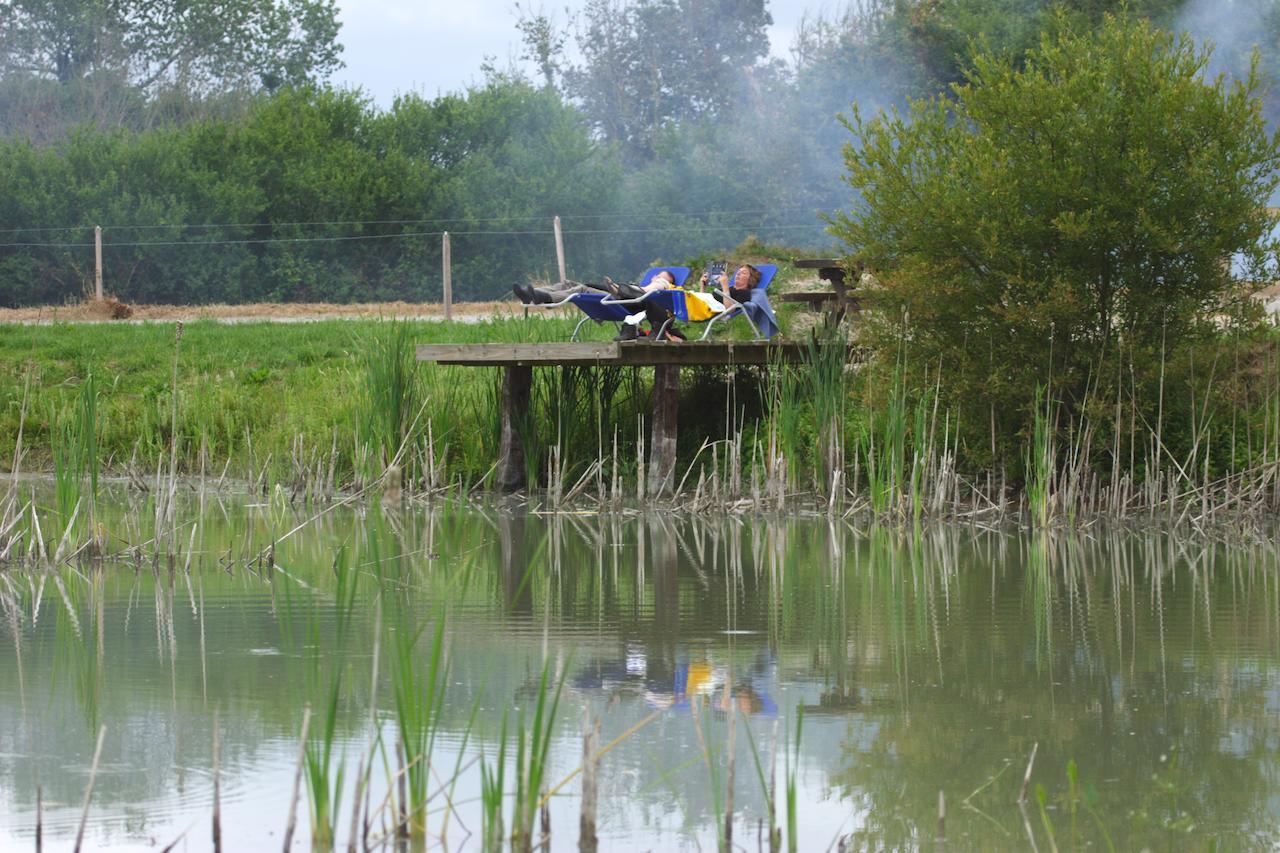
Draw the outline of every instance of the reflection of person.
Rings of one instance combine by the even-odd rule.
[[[703,648],[677,652],[674,662],[659,655],[652,655],[642,646],[628,644],[621,659],[600,658],[584,665],[570,681],[574,687],[583,690],[600,690],[612,694],[640,695],[649,706],[659,709],[676,710],[690,708],[695,697],[702,696],[710,710],[725,713],[735,710],[745,714],[776,715],[778,709],[768,690],[774,670],[772,653],[762,649],[749,668],[714,663]]]

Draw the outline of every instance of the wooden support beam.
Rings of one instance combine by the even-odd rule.
[[[500,440],[496,474],[496,484],[499,491],[510,492],[524,488],[527,484],[525,464],[525,450],[520,431],[518,427],[520,420],[526,416],[529,409],[533,368],[525,364],[504,367],[500,417]]]
[[[678,390],[680,366],[673,364],[667,364],[654,367],[654,398],[648,470],[648,493],[651,498],[669,494],[674,488],[674,475],[676,463]]]

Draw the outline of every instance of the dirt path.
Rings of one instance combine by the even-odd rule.
[[[135,323],[210,320],[225,323],[276,322],[315,322],[334,319],[443,319],[443,306],[438,303],[419,303],[397,302],[344,304],[322,303],[263,303],[240,305],[212,305],[190,306],[168,305],[119,305],[121,303],[88,301],[76,304],[0,310],[0,324],[40,325],[58,323]],[[522,309],[517,302],[461,302],[453,306],[454,321],[475,322],[505,316],[518,316]],[[536,317],[547,312],[535,312]]]

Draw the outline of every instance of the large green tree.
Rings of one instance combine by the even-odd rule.
[[[772,22],[764,0],[589,0],[581,14],[576,45],[582,61],[564,67],[564,91],[580,105],[601,136],[638,160],[651,159],[664,132],[679,123],[725,120],[759,94],[762,78],[768,74],[768,27]],[[549,83],[554,57],[565,42],[550,36],[546,16],[527,17],[519,24],[529,49]]]
[[[1157,381],[1161,358],[1201,336],[1216,334],[1217,324],[1240,303],[1249,278],[1264,275],[1274,219],[1268,212],[1280,151],[1261,114],[1257,69],[1235,82],[1205,75],[1209,52],[1142,19],[1108,16],[1095,31],[1080,30],[1064,16],[1017,65],[1004,55],[979,48],[965,82],[950,94],[869,118],[855,112],[848,125],[856,140],[845,149],[848,182],[857,193],[851,210],[834,218],[831,231],[876,272],[881,285],[868,318],[867,337],[884,362],[902,361],[933,371],[969,426],[1010,438],[1025,432],[1043,382],[1076,423],[1094,401],[1116,401],[1120,375],[1130,403],[1143,395],[1145,381]]]
[[[95,73],[124,71],[135,84],[145,88],[170,80],[198,90],[251,83],[269,90],[324,78],[340,64],[335,0],[225,0],[221,2],[191,2],[187,0],[0,0],[0,69],[70,84]]]

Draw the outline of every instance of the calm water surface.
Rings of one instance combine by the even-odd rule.
[[[786,740],[804,710],[797,773],[800,850],[934,847],[940,790],[946,796],[946,841],[962,849],[1078,847],[1260,849],[1280,845],[1280,669],[1280,592],[1276,548],[1137,533],[1031,535],[952,526],[911,532],[809,518],[688,518],[670,514],[540,515],[521,508],[337,509],[279,543],[273,571],[261,550],[311,515],[281,502],[222,497],[193,503],[178,538],[196,552],[169,561],[118,560],[51,573],[8,566],[0,580],[0,849],[33,849],[37,785],[43,789],[46,845],[60,850],[74,839],[98,728],[107,730],[86,836],[89,849],[210,849],[213,730],[219,731],[225,849],[276,847],[285,832],[304,706],[320,709],[336,694],[334,764],[344,755],[349,789],[340,804],[339,841],[345,849],[356,764],[368,755],[375,726],[395,738],[392,647],[410,637],[419,674],[429,665],[439,619],[450,673],[432,767],[442,780],[457,775],[450,799],[433,800],[428,842],[462,850],[481,847],[480,755],[493,762],[506,713],[509,734],[534,712],[544,661],[565,686],[553,727],[548,782],[559,783],[581,763],[584,707],[600,717],[602,745],[629,733],[600,760],[599,826],[603,850],[715,849],[732,742],[734,844],[763,849],[770,776],[783,798]],[[575,777],[551,801],[552,848],[577,849],[580,782]],[[123,500],[101,515],[116,540],[139,541],[149,508]],[[1015,805],[1030,752],[1038,744],[1027,809]],[[310,845],[305,793],[295,846]],[[387,770],[377,764],[373,805],[385,793]]]

